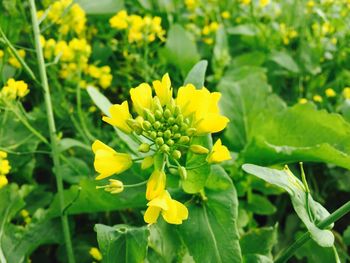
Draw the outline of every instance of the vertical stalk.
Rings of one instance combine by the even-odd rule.
[[[67,257],[69,263],[73,263],[75,262],[70,233],[67,215],[64,212],[64,207],[65,205],[63,191],[63,181],[62,176],[59,172],[60,162],[59,155],[58,142],[56,134],[56,130],[51,98],[48,82],[44,58],[41,44],[40,39],[40,33],[39,24],[37,18],[37,13],[35,4],[34,0],[29,0],[31,12],[33,30],[34,34],[36,50],[40,76],[41,84],[44,91],[44,95],[46,111],[47,116],[50,135],[51,152],[53,161],[55,175],[59,198],[61,217],[62,227],[65,241]]]

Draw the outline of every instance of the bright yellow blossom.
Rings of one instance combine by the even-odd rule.
[[[101,253],[99,249],[95,247],[91,247],[89,251],[89,253],[94,260],[101,261],[102,259],[103,258]]]
[[[17,59],[16,57],[12,56],[8,59],[9,64],[16,68],[21,68],[21,64],[20,63]],[[21,49],[17,51],[19,56],[23,59],[23,57],[24,59],[26,54],[25,50]]]
[[[7,185],[8,184],[8,180],[6,176],[10,171],[11,167],[8,160],[6,159],[7,157],[7,153],[3,151],[0,151],[0,189]]]
[[[10,78],[2,89],[0,93],[0,95],[6,98],[11,99],[16,99],[17,97],[22,98],[28,94],[29,93],[28,84],[23,81],[17,81],[12,78]]]
[[[163,191],[159,196],[151,200],[147,205],[148,207],[144,215],[144,219],[146,223],[152,224],[156,222],[158,218],[160,213],[161,213],[165,221],[171,224],[182,224],[182,221],[188,219],[188,210],[186,206],[179,202],[171,198],[170,194],[166,191]]]
[[[130,168],[132,164],[132,160],[130,154],[119,153],[114,150],[110,147],[98,140],[97,140],[92,144],[92,149],[95,155],[95,159],[94,164],[95,170],[100,174],[96,177],[96,181],[97,180],[103,179],[112,175],[121,173]]]
[[[144,114],[144,110],[146,109],[150,109],[151,108],[152,100],[152,90],[149,84],[145,83],[143,83],[136,87],[137,88],[132,88],[130,91],[131,99],[133,103],[133,105],[137,113],[142,116]]]
[[[350,87],[346,87],[345,89],[344,87],[343,94],[343,95],[345,99],[350,99]]]
[[[323,98],[319,95],[314,95],[313,98],[314,101],[317,102],[322,102],[323,100]]]
[[[0,189],[7,185],[8,184],[8,180],[6,176],[2,175],[0,175]]]
[[[231,159],[231,156],[229,151],[226,146],[222,145],[222,143],[220,139],[218,139],[213,146],[211,153],[208,155],[207,160],[208,163],[219,163]]]
[[[231,16],[230,12],[226,11],[224,11],[221,13],[221,17],[224,19],[229,19]]]
[[[155,198],[161,194],[165,189],[166,181],[166,176],[164,172],[156,169],[153,172],[148,180],[147,184],[146,197],[147,200],[151,200]]]
[[[159,80],[153,81],[153,87],[157,96],[159,99],[162,106],[163,106],[169,103],[172,97],[172,93],[171,82],[168,73],[166,73],[162,78],[162,79],[160,82]]]
[[[121,104],[116,104],[110,107],[109,111],[111,116],[112,117],[108,117],[104,116],[102,120],[118,128],[124,132],[129,133],[133,131],[127,123],[127,120],[131,118],[132,117],[129,111],[128,103],[129,102],[125,101]]]
[[[271,0],[259,0],[259,3],[260,7],[264,8],[265,7],[268,5],[269,5],[270,1]]]
[[[2,59],[4,55],[3,49],[2,51],[0,48],[0,59]]]
[[[331,97],[335,97],[336,95],[336,91],[335,93],[334,89],[330,88],[327,88],[325,91],[326,96],[330,98]]]
[[[251,2],[251,0],[241,0],[241,3],[244,5],[249,5]]]
[[[309,101],[305,98],[299,98],[298,101],[299,104],[305,104]]]
[[[121,10],[114,16],[109,20],[110,26],[113,28],[121,30],[122,29],[126,29],[128,26],[128,21],[127,23],[128,15],[126,10]]]

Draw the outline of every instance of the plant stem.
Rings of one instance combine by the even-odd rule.
[[[67,214],[63,213],[65,208],[64,193],[63,181],[61,173],[59,172],[60,164],[58,144],[58,140],[57,140],[55,123],[52,105],[51,98],[46,71],[42,48],[40,40],[40,31],[38,22],[37,17],[37,13],[35,4],[34,0],[29,0],[30,7],[31,11],[32,23],[34,34],[36,50],[40,76],[41,83],[44,90],[44,96],[49,129],[50,133],[50,138],[52,158],[53,158],[54,170],[53,168],[56,178],[56,182],[58,191],[60,207],[62,227],[65,241],[67,257],[69,263],[73,263],[75,262],[68,221]]]
[[[285,262],[292,257],[298,248],[299,248],[307,242],[311,238],[309,232],[306,232],[290,246],[284,250],[282,252],[279,257],[275,260],[275,263],[281,263]],[[320,229],[324,229],[341,218],[345,215],[350,212],[350,201],[349,201],[339,208],[334,212],[319,223],[317,225]]]

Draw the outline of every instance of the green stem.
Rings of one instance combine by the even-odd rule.
[[[64,213],[65,206],[63,181],[61,173],[59,172],[60,166],[59,150],[54,117],[51,99],[51,96],[49,88],[42,48],[40,40],[40,31],[38,22],[37,17],[37,13],[35,4],[35,0],[29,0],[31,12],[33,30],[34,34],[38,65],[39,66],[40,78],[42,86],[44,90],[44,96],[50,134],[51,151],[53,160],[54,167],[54,171],[56,178],[56,182],[58,191],[60,207],[61,215],[62,228],[64,236],[67,256],[69,263],[74,263],[75,261],[71,239],[67,215]]]
[[[290,246],[284,250],[282,252],[275,261],[275,263],[280,263],[287,262],[294,254],[298,248],[299,248],[307,242],[311,237],[309,232],[306,232]],[[319,223],[317,225],[320,229],[324,229],[341,218],[345,215],[350,212],[350,201],[349,201],[343,205],[330,215]]]

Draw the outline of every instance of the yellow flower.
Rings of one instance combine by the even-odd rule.
[[[221,14],[222,18],[225,19],[229,19],[231,16],[229,12],[227,11],[223,11]]]
[[[3,50],[0,50],[0,59],[2,59],[4,55],[4,54]]]
[[[118,30],[126,29],[128,26],[127,20],[128,16],[127,12],[125,10],[121,10],[114,16],[109,20],[110,26],[113,28],[120,29]]]
[[[346,87],[345,89],[344,87],[343,94],[343,95],[345,99],[350,99],[350,87]]]
[[[211,153],[208,155],[207,160],[208,163],[219,163],[231,159],[231,156],[229,151],[226,146],[222,145],[222,143],[220,139],[218,139],[213,146]]]
[[[305,98],[299,98],[298,101],[299,104],[305,104],[309,101]]]
[[[162,77],[162,81],[156,80],[157,81],[153,81],[153,87],[154,89],[156,94],[160,101],[162,106],[163,106],[169,103],[172,97],[172,93],[171,82],[168,73],[167,73]]]
[[[8,184],[8,180],[6,176],[2,175],[0,175],[0,189],[7,185]]]
[[[147,200],[151,200],[155,198],[161,194],[165,189],[166,183],[166,176],[164,172],[164,171],[157,170],[154,170],[149,179],[148,178],[146,193],[146,198]]]
[[[16,68],[21,68],[21,64],[20,63],[17,59],[16,57],[12,56],[8,59],[9,64]],[[22,58],[24,58],[26,54],[25,50],[21,50],[23,49],[17,51],[19,56]]]
[[[264,8],[265,7],[268,5],[269,5],[270,1],[271,0],[259,0],[259,3],[260,7]]]
[[[188,208],[181,203],[177,201],[172,199],[170,195],[167,191],[163,191],[159,196],[151,200],[147,205],[148,207],[144,215],[144,219],[146,223],[151,224],[155,223],[158,218],[160,213],[161,213],[165,221],[171,224],[182,224],[182,221],[188,219]]]
[[[196,0],[185,0],[185,4],[187,9],[191,10],[195,9],[195,8],[197,5],[198,4]]]
[[[317,102],[322,102],[323,100],[323,98],[319,95],[314,95],[313,98],[314,101]]]
[[[111,74],[104,74],[100,77],[99,81],[99,85],[104,89],[105,89],[111,86],[111,84],[113,77]]]
[[[327,97],[335,97],[336,96],[336,92],[333,90],[335,89],[329,88],[325,90],[325,93]]]
[[[213,38],[204,38],[203,41],[205,43],[208,45],[212,45],[214,42]]]
[[[244,5],[249,5],[251,2],[251,0],[241,0],[241,3]]]
[[[211,33],[212,32],[216,32],[220,25],[216,22],[215,21],[213,22],[209,25]]]
[[[109,124],[118,128],[124,132],[129,133],[133,131],[127,123],[127,120],[132,117],[129,111],[128,103],[129,102],[125,101],[121,104],[116,104],[111,106],[109,110],[111,117],[104,116],[102,119]]]
[[[144,158],[141,164],[141,169],[144,170],[149,168],[153,165],[154,161],[152,156],[148,156]]]
[[[151,108],[152,100],[152,90],[149,84],[145,83],[141,84],[135,88],[130,89],[130,94],[133,105],[136,111],[139,115],[143,115],[145,109],[149,109]]]
[[[1,95],[9,99],[16,99],[17,97],[21,98],[25,96],[29,93],[28,84],[23,81],[16,81],[12,78],[10,78],[7,82],[6,87],[5,85],[1,91]]]
[[[121,173],[130,168],[132,164],[132,160],[130,154],[119,153],[114,150],[110,147],[98,140],[97,140],[92,144],[92,149],[95,155],[95,159],[94,164],[95,170],[100,174],[96,177],[96,181],[97,180],[103,179],[112,175]]]
[[[91,247],[89,251],[89,253],[94,260],[101,261],[102,259],[102,255],[99,249],[95,247]]]

